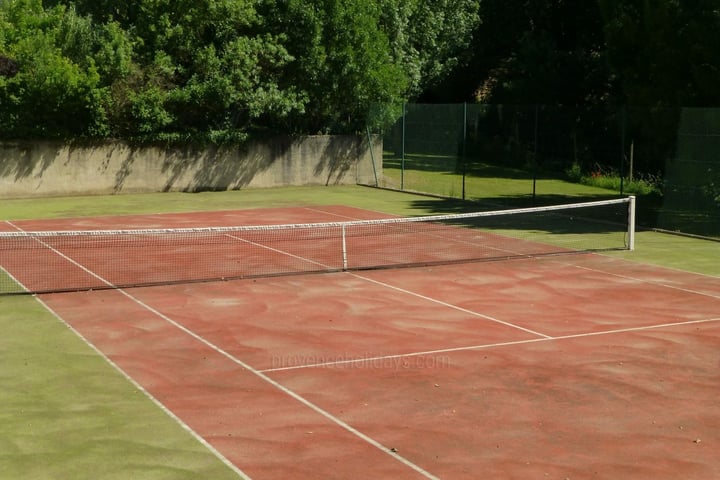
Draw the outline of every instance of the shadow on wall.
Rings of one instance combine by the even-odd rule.
[[[344,143],[327,143],[316,156],[319,160],[314,170],[314,174],[318,177],[322,175],[326,175],[325,186],[341,184],[341,181],[355,164],[357,158],[361,158],[362,152],[360,152],[362,142],[346,142]]]
[[[41,177],[46,170],[57,160],[60,155],[61,145],[46,144],[41,149],[35,144],[28,142],[0,142],[0,178],[8,178],[18,181],[31,177]]]
[[[356,184],[359,180],[358,175],[368,176],[370,151],[366,140],[358,136],[319,136],[299,137],[282,136],[231,146],[201,146],[133,145],[122,142],[100,142],[78,141],[68,143],[44,141],[32,142],[0,142],[0,198],[47,195],[101,194],[182,191],[189,192],[230,190],[248,187],[258,188],[283,186]]]
[[[287,139],[277,139],[270,143],[261,144],[253,143],[237,146],[208,146],[200,148],[196,146],[172,147],[164,151],[161,169],[164,180],[161,191],[180,191],[191,192],[232,190],[248,186],[260,174],[268,169],[274,160],[285,155],[291,144]]]
[[[163,191],[179,190],[196,192],[228,190],[246,187],[270,187],[288,185],[335,185],[345,183],[355,183],[353,168],[362,156],[362,141],[354,137],[299,137],[279,136],[270,140],[258,141],[231,147],[210,147],[198,148],[190,147],[171,149],[165,152],[162,171],[166,179]]]

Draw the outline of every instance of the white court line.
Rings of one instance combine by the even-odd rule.
[[[259,371],[266,373],[309,368],[317,368],[369,363],[423,356],[427,356],[467,351],[474,351],[509,346],[582,338],[617,334],[641,331],[647,331],[671,327],[720,322],[720,316],[715,318],[703,319],[636,327],[630,327],[603,331],[574,334],[552,337],[528,339],[522,340],[465,346],[400,354],[326,362],[265,369]]]
[[[321,415],[374,446],[392,456],[428,478],[436,478],[431,474],[423,470],[368,436],[356,430],[352,427],[304,398],[268,377],[264,373],[283,369],[256,370],[212,343],[122,290],[118,290],[125,296],[184,332],[257,376]],[[518,326],[477,312],[472,311],[381,282],[352,273],[349,274],[367,281],[452,308],[462,312],[527,332],[536,335],[540,338],[486,345],[480,345],[439,350],[402,355],[393,355],[379,358],[395,358],[467,350],[473,350],[503,346],[573,338],[578,338],[617,333],[655,329],[671,326],[720,321],[720,318],[683,322],[672,323],[660,325],[628,328],[601,332],[596,332],[553,337]],[[311,263],[318,263],[295,255],[258,244],[258,246],[286,254]],[[89,273],[104,281],[98,276],[83,267],[78,265]],[[361,359],[354,362],[366,362],[370,359]],[[350,363],[354,361],[346,361],[333,363]],[[310,366],[303,366],[294,368],[307,368]]]
[[[277,253],[311,264],[321,267],[329,273],[331,272],[336,273],[344,270],[340,267],[335,267],[297,255],[237,236],[233,234],[227,233],[226,236],[235,240],[245,243]],[[427,232],[411,232],[410,233],[415,235],[419,234],[424,236],[453,242],[459,244],[469,245],[490,250],[498,251],[507,254],[527,257],[527,254],[519,253],[517,251],[486,245],[485,244],[458,238],[450,238],[437,233]],[[306,207],[307,210],[333,215],[342,218],[357,220],[347,216]]]
[[[224,234],[229,238],[261,248],[293,258],[297,259],[304,262],[319,266],[327,270],[335,270],[339,271],[342,269],[338,267],[334,267],[303,257],[278,249],[265,245],[234,235],[230,234]]]
[[[484,344],[399,354],[324,362],[265,369],[261,372],[273,372],[298,369],[362,364],[422,356],[426,356],[515,345],[520,345],[547,341],[589,337],[655,329],[676,326],[715,322],[720,321],[720,317],[707,319],[693,320],[638,327],[632,327],[595,332],[557,336],[550,336],[501,320],[429,297],[354,273],[348,271],[349,275],[407,294],[473,315],[536,335],[542,338],[529,339],[489,344]],[[716,296],[704,293],[621,275],[558,261],[566,265],[646,283],[655,284],[685,292],[708,296],[712,298],[720,298]]]
[[[111,288],[116,288],[115,285],[95,273],[65,254],[43,241],[38,238],[34,238],[35,241],[62,258],[72,264],[76,266],[91,276],[100,281],[106,285]],[[18,230],[22,232],[25,231],[20,228],[9,222],[6,222]]]
[[[390,456],[428,479],[440,480],[438,478],[372,438],[356,429],[347,423],[288,388],[248,364],[166,315],[141,301],[124,290],[120,289],[119,292],[148,311],[159,317],[204,345],[218,353],[282,392],[299,402],[333,423]]]
[[[536,331],[487,315],[452,304],[405,289],[380,281],[365,277],[357,273],[347,272],[348,274],[360,279],[418,298],[473,316],[487,320],[519,330],[542,338],[551,339],[552,337]]]
[[[176,415],[123,370],[112,360],[108,357],[50,307],[37,296],[34,298],[56,318],[62,323],[114,369],[119,373],[139,391],[159,408],[163,412],[173,420],[179,424],[183,430],[187,432],[231,470],[241,478],[248,480],[252,478],[241,470],[232,462]]]
[[[246,474],[242,471],[214,447],[165,406],[156,398],[118,366],[118,365],[96,347],[77,330],[73,327],[36,295],[35,299],[56,318],[95,352],[99,356],[103,359],[164,412],[168,416],[179,424],[183,429],[189,433],[224,464],[240,477],[250,480],[250,476]],[[88,269],[63,253],[41,241],[37,240],[41,244],[60,256],[107,285],[113,287],[111,283]],[[20,231],[24,230],[8,221],[7,223]],[[123,293],[125,291],[117,290]]]
[[[29,289],[21,282],[14,276],[7,271],[4,267],[0,266],[0,270],[6,275],[13,281],[22,288],[24,292],[29,292]],[[19,231],[23,231],[22,229],[11,222],[11,221],[7,220],[3,222]]]
[[[659,286],[683,292],[707,297],[720,300],[720,295],[716,295],[711,293],[698,291],[671,285],[664,283],[617,273],[611,272],[604,270],[578,265],[569,264],[562,262],[560,262],[577,268],[593,272],[642,283]],[[610,259],[614,257],[606,257]],[[665,268],[657,266],[661,269]]]
[[[492,251],[501,252],[508,255],[523,257],[533,256],[525,253],[496,246],[489,245],[484,243],[482,238],[479,242],[461,238],[455,238],[449,237],[440,233],[435,233],[428,231],[409,231],[410,234],[423,236],[431,238],[437,238],[448,243],[452,242],[463,245],[470,245],[475,247],[482,248]],[[350,221],[356,221],[361,219],[345,215],[309,207],[305,207],[306,210],[330,215]],[[506,235],[490,232],[481,229],[476,232],[484,235],[497,236],[516,240],[516,237],[510,237]],[[365,210],[365,211],[382,215],[388,218],[403,218],[399,216],[371,210]],[[450,228],[454,227],[451,225],[446,225]],[[455,232],[463,231],[461,228]],[[523,239],[517,239],[523,241]]]
[[[4,273],[9,279],[21,287],[24,292],[29,292],[29,291],[26,286],[22,283],[14,276],[7,271],[4,267],[0,266],[0,271]]]
[[[152,313],[243,368],[279,390],[322,416],[333,423],[390,456],[428,479],[439,480],[438,478],[391,449],[358,430],[300,395],[279,383],[223,349],[157,310],[146,304],[123,289],[115,290],[143,308]],[[172,417],[193,433],[192,429],[181,421],[148,392],[136,383],[115,364],[96,349],[93,345],[80,335],[81,338],[127,378]],[[114,285],[56,249],[46,245],[54,252],[75,265],[81,268],[89,274],[111,287]],[[230,461],[204,441],[202,443],[208,446],[220,459],[232,465]],[[67,325],[60,317],[43,303],[46,308]],[[236,468],[236,471],[243,475],[246,475]],[[69,326],[78,336],[79,333]],[[202,439],[198,434],[194,434],[198,438]],[[21,231],[22,229],[14,227]]]
[[[350,220],[358,220],[358,218],[345,215],[333,212],[329,212],[318,208],[307,207],[303,207],[303,209],[313,212],[320,213],[327,215],[329,215],[343,219]],[[383,213],[381,212],[373,212],[376,213]],[[386,215],[388,214],[383,214]]]
[[[610,259],[614,261],[625,262],[648,267],[674,271],[685,274],[690,274],[692,275],[705,277],[713,279],[717,279],[720,278],[716,275],[704,273],[693,271],[684,270],[681,268],[645,262],[631,258],[603,255],[603,257]]]

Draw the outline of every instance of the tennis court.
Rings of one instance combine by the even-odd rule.
[[[720,279],[634,263],[630,252],[625,259],[574,250],[566,242],[549,249],[534,237],[508,237],[505,225],[493,224],[489,231],[462,217],[421,233],[392,223],[392,235],[304,235],[302,249],[284,236],[265,244],[242,237],[244,246],[290,258],[281,270],[251,274],[246,268],[272,264],[258,252],[237,273],[214,269],[203,282],[156,280],[144,274],[136,283],[157,285],[119,289],[123,276],[110,277],[119,270],[87,245],[71,251],[55,240],[61,236],[29,238],[38,267],[22,269],[9,249],[0,254],[0,263],[13,280],[41,291],[39,299],[240,475],[252,479],[307,478],[714,478],[720,476],[716,453],[720,438],[720,402],[716,396],[720,373]],[[356,208],[324,206],[202,213],[5,222],[0,229],[6,232],[136,230],[254,225],[327,224],[388,217]],[[186,254],[172,257],[146,243],[141,262],[130,262],[138,247],[109,246],[126,263],[151,263],[151,271],[191,270],[192,261],[207,252],[229,264],[237,260],[223,246],[188,249],[183,242],[172,247]],[[67,282],[78,281],[80,291],[51,293],[46,266],[52,261],[72,265],[63,271]],[[555,227],[566,238],[608,237],[606,222],[598,233],[584,225],[578,233]],[[482,241],[481,253],[466,262],[450,254],[462,245]],[[302,275],[298,262],[322,267],[319,275]],[[340,264],[333,264],[327,252],[340,246]],[[369,256],[382,257],[379,269],[369,268]],[[389,247],[390,238],[400,238],[405,248]],[[504,261],[488,261],[487,250]],[[397,263],[414,268],[383,268]]]

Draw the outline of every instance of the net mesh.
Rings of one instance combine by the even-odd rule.
[[[41,293],[132,287],[321,272],[330,272],[440,264],[613,249],[627,249],[631,244],[628,235],[632,223],[628,199],[558,206],[407,218],[285,225],[131,230],[0,232],[0,294]]]

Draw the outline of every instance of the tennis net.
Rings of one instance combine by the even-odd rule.
[[[620,199],[544,207],[404,218],[321,223],[251,226],[160,229],[0,232],[0,295],[91,290],[224,280],[319,272],[335,272],[410,266],[418,266],[617,249],[632,249],[634,233],[634,197]]]

